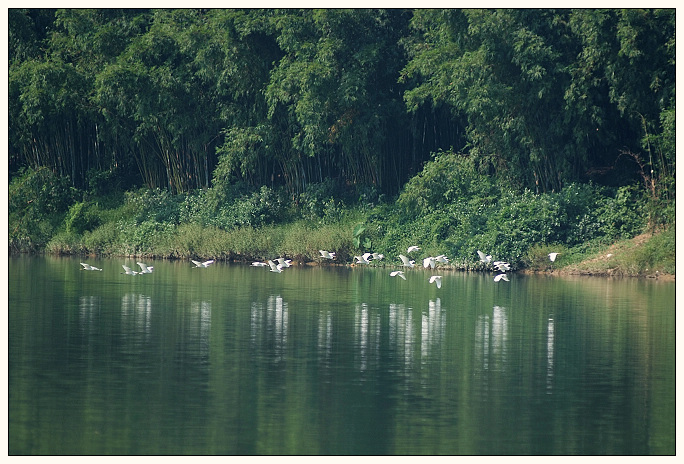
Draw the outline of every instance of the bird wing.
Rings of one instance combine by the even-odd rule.
[[[207,266],[208,266],[213,263],[214,263],[214,262],[213,258],[212,260],[209,260],[202,263],[202,265]]]
[[[477,250],[477,252],[481,261],[484,262],[486,262],[486,255],[482,252],[479,250]]]
[[[402,278],[404,280],[406,280],[406,278],[403,272],[404,271],[394,271],[390,273],[390,276],[398,276]]]
[[[372,253],[366,252],[368,253],[364,253],[362,256],[365,261],[368,261],[369,257],[373,256],[372,255]]]
[[[195,264],[197,268],[202,266],[202,263],[198,261],[192,260],[191,258],[191,262]]]
[[[138,262],[137,263],[140,267],[143,272],[147,271],[149,269],[144,263]]]
[[[84,268],[84,270],[92,270],[92,266],[88,265],[90,264],[84,263],[80,263]]]

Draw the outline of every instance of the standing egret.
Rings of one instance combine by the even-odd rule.
[[[423,264],[424,268],[428,268],[434,269],[436,265],[436,261],[437,262],[435,257],[428,257],[424,259],[423,260]]]
[[[153,266],[147,266],[146,264],[139,262],[137,262],[141,269],[140,274],[145,274],[152,273],[153,271]]]
[[[142,274],[138,272],[133,270],[129,267],[125,265],[122,265],[123,268],[125,272],[121,273],[124,274],[131,275],[135,275]]]
[[[492,256],[490,255],[486,255],[482,252],[479,250],[477,250],[478,256],[479,254],[480,261],[486,264],[490,263],[492,258]]]
[[[415,264],[415,261],[413,260],[409,260],[409,258],[407,256],[400,254],[399,257],[403,263],[404,266],[408,267],[413,268]]]
[[[561,254],[557,252],[551,252],[553,253],[549,253],[548,255],[551,262],[555,262],[557,255]]]
[[[270,267],[271,268],[270,271],[273,272],[281,273],[283,268],[281,264],[277,264],[271,260],[270,261],[269,259],[268,264]]]
[[[194,261],[196,260],[191,260],[195,265],[196,268],[205,268],[209,267],[213,262],[214,264],[214,260],[209,260],[204,262]]]
[[[370,264],[370,261],[369,263],[368,259],[371,255],[371,253],[365,253],[361,256],[354,256],[355,259],[357,259],[357,262],[354,264]]]
[[[422,249],[417,246],[409,246],[407,250],[408,253],[410,253],[414,251],[420,251],[418,250]]]
[[[502,273],[497,275],[494,278],[494,282],[498,282],[499,280],[510,281],[505,273]]]
[[[403,271],[399,270],[395,271],[391,271],[390,276],[394,277],[397,276],[401,277],[404,280],[406,280],[406,278]]]
[[[429,282],[430,283],[435,283],[438,289],[441,288],[442,283],[441,282],[442,276],[438,275],[434,275],[430,277]]]
[[[283,258],[278,258],[276,259],[283,269],[284,268],[291,267],[291,260],[290,260]]]
[[[334,259],[335,257],[335,252],[329,252],[325,250],[319,250],[320,253],[322,258],[329,259]]]
[[[84,268],[80,270],[97,271],[102,271],[102,269],[92,266],[86,263],[80,263],[83,267]]]

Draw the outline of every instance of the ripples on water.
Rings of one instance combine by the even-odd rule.
[[[14,454],[674,454],[674,285],[648,281],[511,276],[511,282],[494,283],[489,275],[444,272],[442,289],[427,284],[427,272],[407,272],[407,282],[387,276],[391,269],[354,268],[290,268],[279,274],[245,266],[216,264],[206,269],[193,269],[186,263],[156,262],[154,274],[139,276],[119,275],[120,260],[97,262],[103,273],[80,272],[77,259],[11,257],[9,324],[9,450]]]

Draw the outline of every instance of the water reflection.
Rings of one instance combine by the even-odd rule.
[[[152,310],[152,301],[150,297],[142,294],[125,294],[122,298],[121,304],[122,324],[123,333],[132,334],[136,333],[142,336],[146,341],[149,337],[150,333]]]
[[[359,368],[362,372],[366,369],[369,360],[377,361],[379,354],[380,333],[381,327],[379,314],[376,312],[371,319],[369,312],[369,305],[366,303],[356,304],[354,315],[354,326],[356,347],[358,345]]]
[[[501,371],[505,370],[507,351],[508,329],[508,320],[506,308],[501,306],[494,306],[491,317],[487,314],[482,314],[478,316],[476,325],[475,336],[475,353],[476,365],[480,369],[486,371],[491,370],[495,371],[499,370]]]
[[[325,364],[329,364],[332,351],[332,338],[333,334],[332,327],[332,316],[329,310],[320,315],[318,322],[318,342],[317,346],[318,350],[318,361]]]
[[[404,304],[389,304],[389,335],[390,345],[395,348],[397,352],[397,356],[403,359],[405,368],[409,368],[412,363],[412,352],[411,348],[414,343],[414,338],[412,329],[413,321],[412,311]]]
[[[549,318],[547,325],[547,373],[546,377],[547,393],[551,395],[553,375],[554,351],[554,322],[553,318]]]
[[[287,344],[288,322],[288,305],[280,295],[270,295],[267,300],[266,305],[258,302],[252,302],[250,313],[250,336],[253,343],[257,345],[263,344],[262,338],[264,330],[273,345],[275,352],[275,360],[279,361],[283,359],[286,349]]]
[[[199,339],[200,356],[208,356],[209,352],[210,344],[211,314],[211,303],[206,301],[200,301],[198,302],[192,302],[190,314],[191,320],[191,327],[197,327],[197,332]]]
[[[442,309],[441,301],[439,297],[435,301],[430,300],[428,304],[428,312],[422,315],[421,328],[421,364],[428,363],[430,351],[431,350],[440,346],[443,339],[444,330],[446,323],[446,314]]]
[[[81,296],[79,299],[79,318],[81,327],[84,331],[87,329],[89,333],[93,333],[95,329],[94,319],[99,315],[101,304],[101,297],[97,296]]]

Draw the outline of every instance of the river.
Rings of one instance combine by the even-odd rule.
[[[388,275],[398,266],[376,267],[289,267],[280,274],[247,265],[218,263],[201,270],[184,261],[145,261],[155,272],[136,276],[122,274],[122,263],[137,268],[134,260],[12,255],[9,259],[8,352],[8,448],[12,455],[497,455],[651,455],[675,453],[675,283],[658,280],[511,274],[510,282],[494,282],[491,274],[438,270],[406,269],[406,280]],[[443,275],[441,288],[427,282],[431,274]],[[82,271],[80,261],[100,267],[103,271]]]

